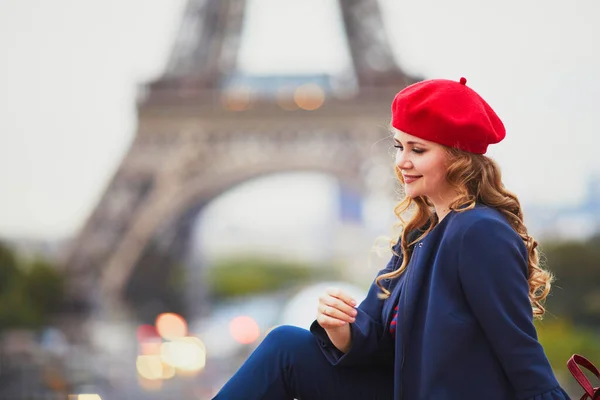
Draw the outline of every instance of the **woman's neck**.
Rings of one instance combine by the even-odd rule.
[[[438,222],[440,222],[450,213],[451,209],[451,205],[456,199],[456,197],[454,197],[450,200],[444,201],[445,200],[431,201],[432,205],[433,204],[438,220]]]
[[[449,207],[442,208],[438,209],[438,207],[435,207],[435,211],[438,219],[438,223],[442,221],[450,212],[451,211]]]

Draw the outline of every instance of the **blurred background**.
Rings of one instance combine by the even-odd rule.
[[[507,126],[507,139],[487,152],[502,165],[505,184],[521,198],[529,231],[539,240],[545,264],[557,277],[544,321],[537,324],[542,342],[560,381],[574,396],[581,393],[566,369],[566,360],[575,352],[600,363],[600,163],[597,153],[599,140],[600,56],[598,52],[600,4],[595,0],[486,3],[474,0],[413,2],[394,0],[104,0],[0,0],[0,286],[0,399],[61,399],[80,400],[141,399],[210,399],[272,328],[285,323],[308,328],[314,317],[318,295],[329,285],[341,286],[360,300],[390,255],[380,237],[392,234],[393,206],[401,196],[392,174],[393,159],[388,128],[390,102],[397,91],[418,80],[439,77],[458,80],[461,76],[494,107]]]

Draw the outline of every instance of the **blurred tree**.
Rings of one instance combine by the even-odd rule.
[[[584,325],[589,327],[600,328],[600,237],[596,237],[584,242],[557,242],[544,244],[541,249],[547,266],[557,277],[546,305],[550,313],[567,317],[577,325]]]
[[[311,282],[338,278],[337,269],[327,266],[316,266],[277,260],[254,257],[220,259],[206,273],[211,297],[215,299],[271,292]]]
[[[18,279],[19,273],[17,266],[16,258],[14,252],[7,246],[0,241],[0,294],[7,290],[13,283],[15,279]]]
[[[65,290],[65,282],[61,273],[51,264],[44,260],[38,259],[30,263],[24,286],[33,303],[42,316],[49,316],[57,313],[60,309]]]
[[[569,373],[566,364],[568,359],[574,354],[580,354],[586,357],[596,365],[600,365],[600,335],[585,328],[577,328],[565,318],[558,320],[549,318],[548,320],[540,321],[535,322],[540,341],[555,373],[560,377],[561,383],[565,383],[575,390],[579,390],[579,387]]]
[[[64,279],[61,273],[51,264],[45,261],[38,259],[31,262],[19,259],[13,250],[5,244],[0,243],[0,330],[11,328],[37,328],[43,326],[59,310],[64,294]]]

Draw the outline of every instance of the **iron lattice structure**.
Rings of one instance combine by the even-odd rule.
[[[74,242],[65,262],[69,279],[68,289],[70,304],[88,307],[109,299],[122,299],[137,270],[148,282],[163,283],[165,271],[142,263],[150,244],[164,247],[168,255],[183,251],[190,233],[190,222],[203,205],[233,186],[258,176],[283,171],[311,170],[325,172],[363,193],[369,189],[373,171],[390,170],[391,163],[386,146],[379,148],[373,146],[388,134],[389,106],[395,92],[419,79],[404,73],[395,62],[385,33],[377,0],[338,0],[354,72],[354,90],[339,94],[323,85],[316,91],[314,82],[304,97],[305,107],[294,107],[294,88],[274,95],[254,95],[251,88],[237,88],[226,83],[236,72],[236,60],[240,43],[246,2],[242,0],[190,0],[186,7],[180,31],[164,74],[158,79],[145,86],[143,99],[138,102],[138,129],[130,148],[100,200]]]

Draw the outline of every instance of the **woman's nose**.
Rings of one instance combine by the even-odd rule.
[[[411,169],[412,165],[410,160],[406,157],[404,152],[399,152],[396,156],[396,166],[401,169],[406,170],[407,170]]]

